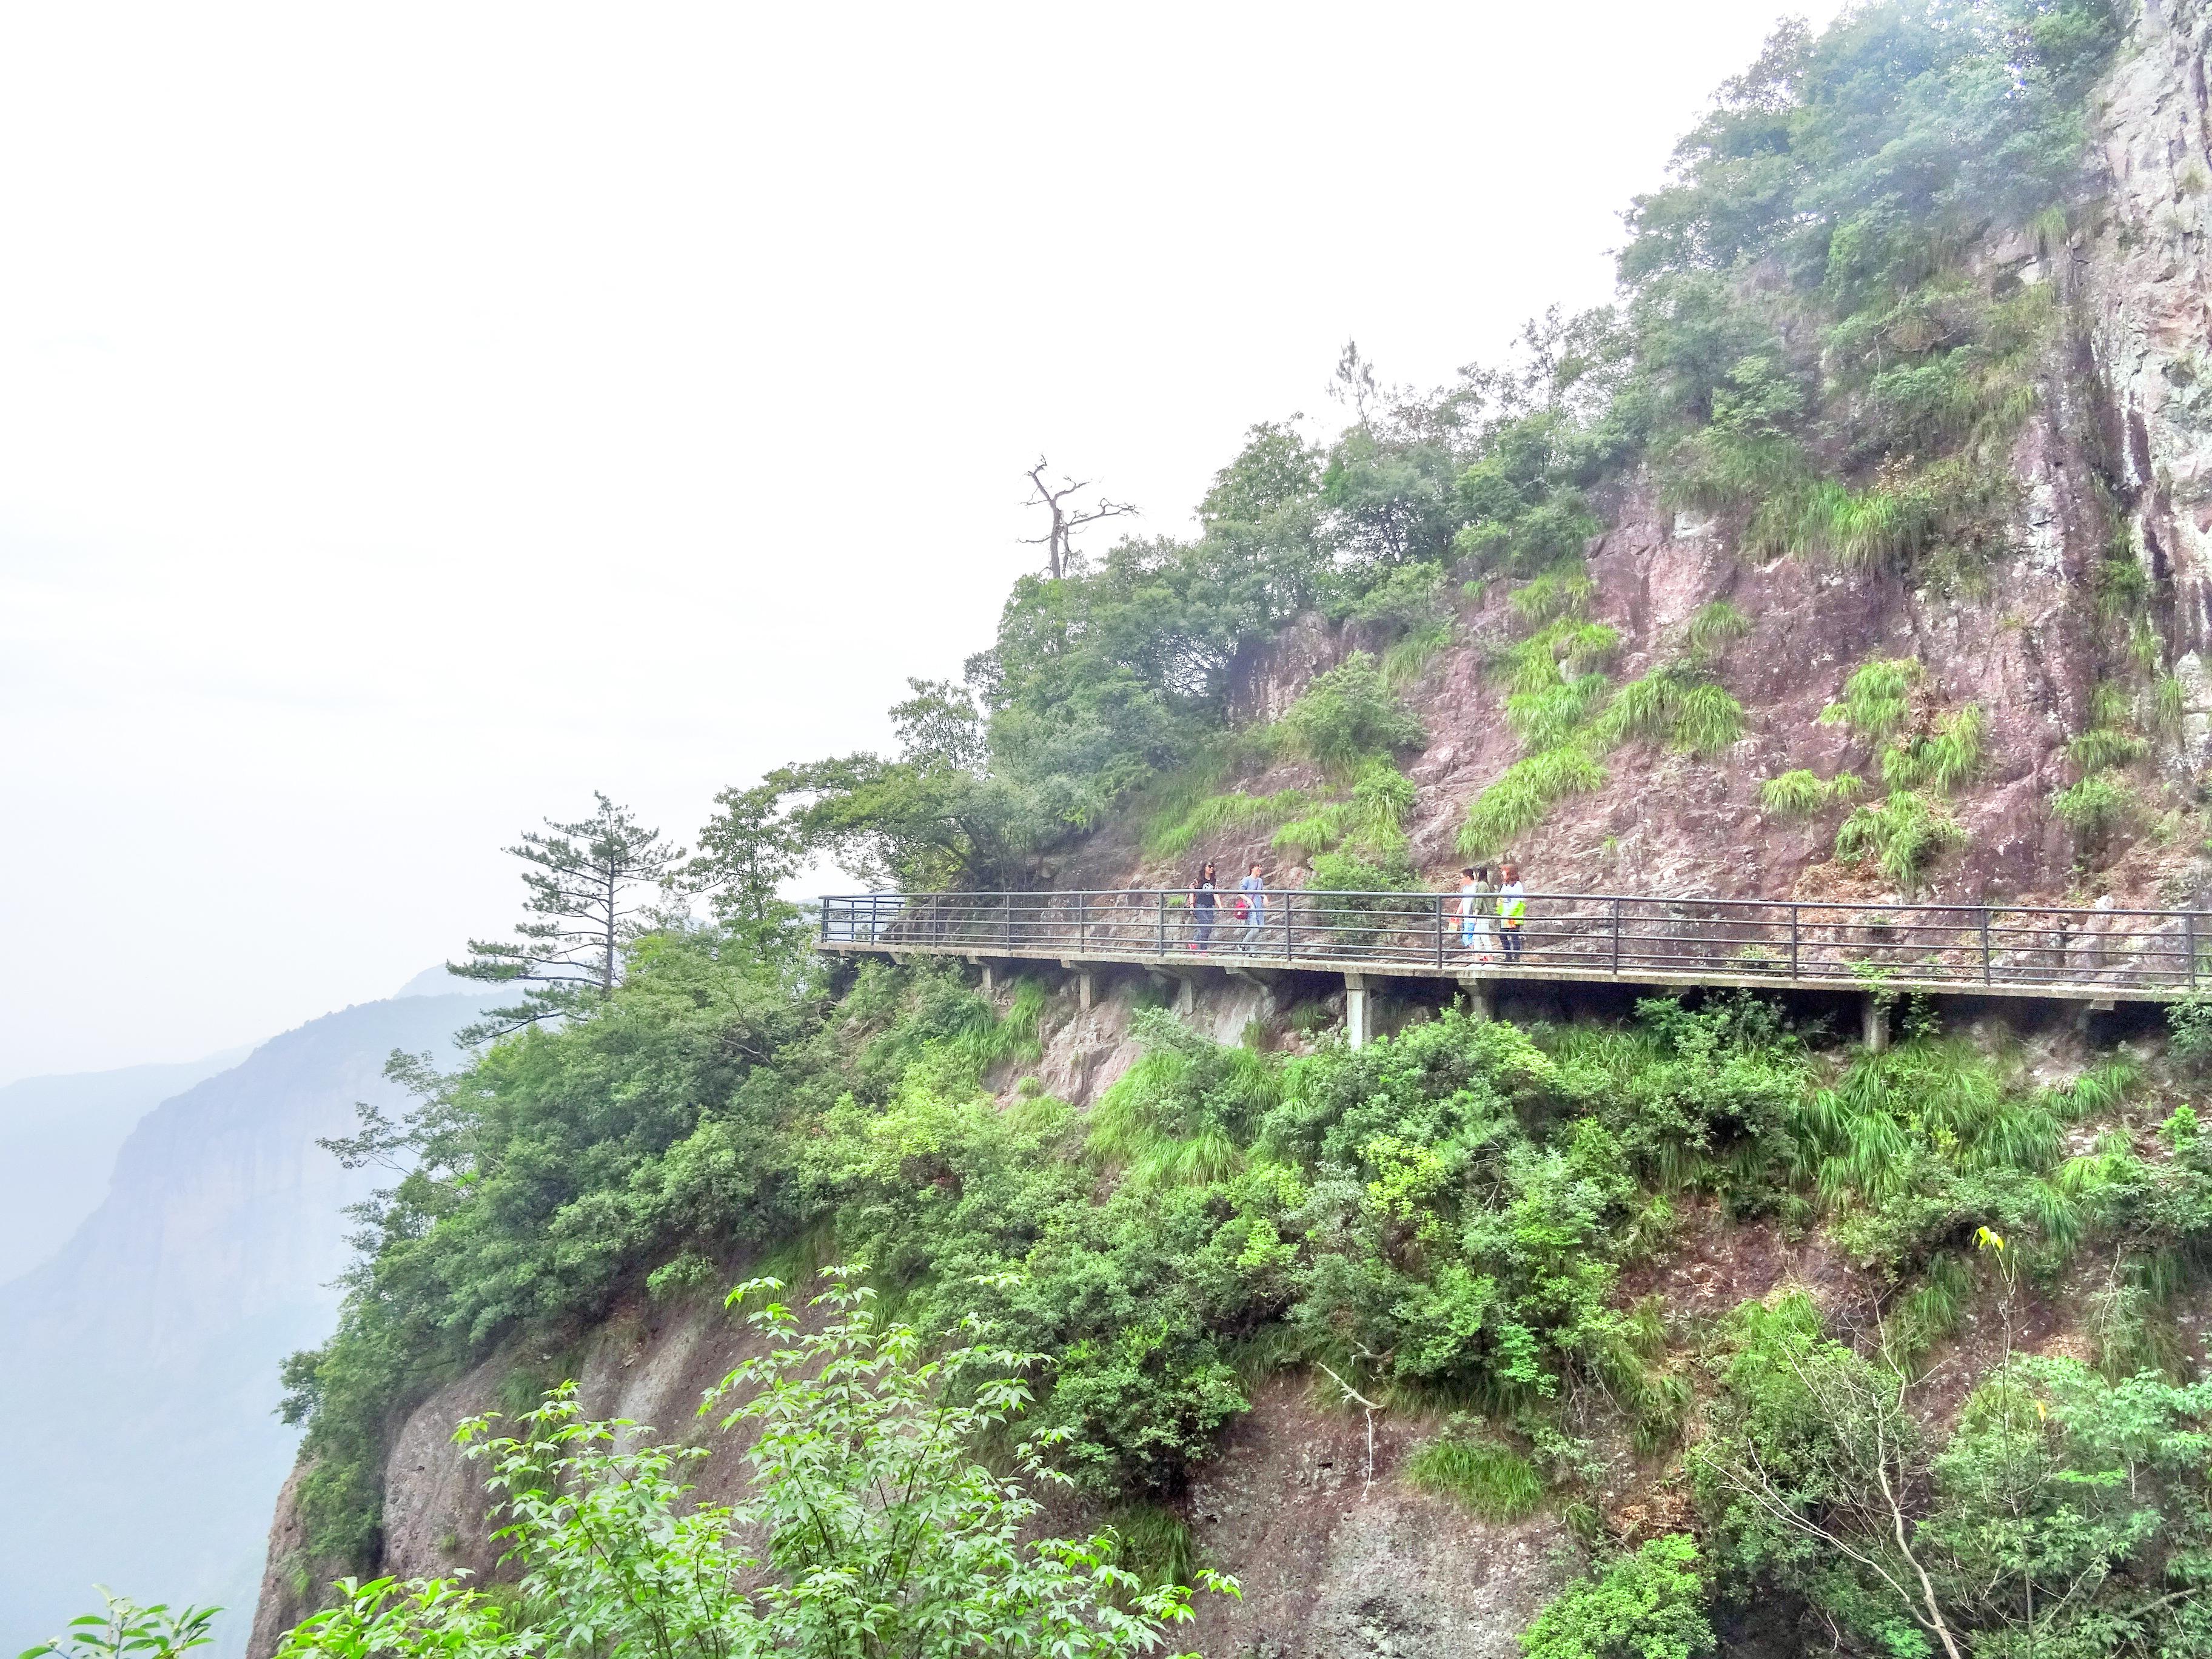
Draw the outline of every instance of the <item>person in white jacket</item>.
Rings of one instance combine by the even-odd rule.
[[[1491,896],[1493,892],[1488,866],[1468,866],[1464,868],[1458,897],[1462,950],[1484,963],[1495,961],[1498,945]]]

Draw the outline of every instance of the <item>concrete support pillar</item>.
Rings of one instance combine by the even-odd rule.
[[[988,1000],[995,994],[994,972],[992,965],[987,962],[981,964],[981,988],[982,995]]]
[[[1078,995],[1079,1011],[1089,1012],[1092,1006],[1094,990],[1092,971],[1074,960],[1061,958],[1060,965],[1073,977]]]
[[[1195,981],[1192,977],[1183,976],[1177,979],[1178,988],[1175,1003],[1175,1012],[1187,1018],[1194,1013],[1195,994]]]
[[[1350,1046],[1356,1050],[1367,1045],[1370,1032],[1370,991],[1364,974],[1349,971],[1345,973],[1347,1038]]]
[[[1875,994],[1869,994],[1864,999],[1863,1007],[1863,1043],[1869,1053],[1878,1054],[1885,1052],[1889,1045],[1889,1023],[1887,999]]]
[[[1495,981],[1479,979],[1462,981],[1462,986],[1467,995],[1470,1017],[1480,1021],[1494,1020],[1497,1017],[1497,986]]]

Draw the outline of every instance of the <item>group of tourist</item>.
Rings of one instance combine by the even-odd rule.
[[[1480,963],[1518,963],[1522,948],[1522,931],[1526,919],[1526,893],[1517,865],[1509,861],[1498,866],[1495,883],[1489,865],[1463,867],[1457,900],[1460,952]],[[1224,896],[1215,860],[1205,860],[1187,894],[1191,919],[1190,951],[1211,951],[1222,910],[1227,908],[1231,917],[1228,939],[1232,949],[1251,951],[1261,945],[1267,912],[1267,887],[1261,861],[1254,860],[1234,889]]]
[[[1266,884],[1262,873],[1263,865],[1255,860],[1238,883],[1228,902],[1236,931],[1234,948],[1249,951],[1261,941],[1267,913]],[[1204,863],[1188,896],[1193,916],[1193,951],[1209,950],[1221,906],[1216,863],[1210,859]]]

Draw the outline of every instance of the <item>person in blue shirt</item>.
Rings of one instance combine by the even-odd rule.
[[[1236,904],[1237,914],[1244,925],[1238,948],[1249,951],[1257,948],[1261,942],[1265,922],[1265,887],[1261,864],[1255,860],[1249,866],[1247,875],[1240,880]]]

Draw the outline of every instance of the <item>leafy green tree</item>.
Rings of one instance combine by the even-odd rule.
[[[1693,1659],[1713,1650],[1716,1639],[1705,1613],[1705,1592],[1696,1541],[1688,1534],[1675,1533],[1649,1540],[1634,1552],[1620,1555],[1591,1576],[1576,1581],[1545,1607],[1520,1640],[1528,1659]]]
[[[982,1345],[971,1322],[960,1345],[931,1358],[912,1328],[882,1322],[852,1269],[835,1269],[810,1318],[772,1299],[748,1316],[766,1346],[710,1391],[701,1411],[750,1436],[750,1495],[736,1505],[694,1504],[680,1474],[710,1449],[663,1444],[629,1423],[583,1420],[569,1383],[520,1420],[519,1435],[494,1437],[489,1417],[465,1422],[458,1437],[488,1468],[512,1563],[521,1568],[520,1612],[510,1615],[448,1582],[342,1583],[340,1605],[304,1621],[284,1639],[282,1659],[376,1653],[473,1659],[571,1648],[673,1659],[734,1659],[770,1654],[872,1659],[1146,1653],[1190,1613],[1191,1590],[1170,1583],[1148,1587],[1117,1565],[1115,1537],[1030,1538],[1042,1507],[1027,1487],[1053,1481],[1036,1434],[1013,1442],[1014,1475],[995,1474],[976,1460],[981,1441],[1008,1435],[1031,1399],[1022,1375],[1037,1358]],[[732,1293],[732,1304],[781,1290],[775,1280],[754,1280]],[[1200,1572],[1205,1587],[1235,1595],[1235,1581]]]
[[[416,1401],[445,1371],[523,1332],[545,1333],[599,1316],[619,1290],[685,1251],[720,1256],[732,1237],[770,1234],[787,1222],[793,1172],[778,1126],[790,1100],[767,1065],[798,1036],[811,1006],[796,964],[781,953],[758,957],[706,929],[638,940],[626,978],[580,1018],[497,1042],[452,1074],[402,1055],[392,1073],[417,1095],[417,1105],[397,1125],[369,1113],[357,1135],[331,1145],[341,1155],[393,1168],[398,1179],[354,1212],[359,1259],[346,1277],[339,1328],[323,1346],[291,1356],[283,1365],[286,1419],[307,1424],[302,1503],[315,1555],[367,1565],[375,1546],[386,1436],[393,1412]]]
[[[2066,1656],[2130,1650],[2167,1655],[2212,1651],[2212,1384],[2178,1387],[2150,1371],[2113,1382],[2070,1358],[2015,1356],[1977,1389],[1931,1470],[1938,1496],[1920,1528],[1949,1601],[1977,1630],[1976,1654]]]
[[[716,813],[700,833],[698,852],[682,872],[688,890],[706,895],[715,917],[757,945],[764,944],[797,920],[799,908],[780,897],[781,887],[801,870],[805,854],[803,842],[785,806],[786,791],[772,780],[750,788],[726,788],[715,797]]]
[[[1928,1474],[1929,1449],[1908,1403],[1909,1380],[1827,1336],[1810,1298],[1796,1291],[1770,1308],[1752,1303],[1739,1311],[1736,1350],[1724,1361],[1707,1435],[1691,1452],[1701,1498],[1714,1520],[1729,1565],[1752,1577],[1770,1579],[1804,1596],[1836,1622],[1899,1654],[1925,1653],[1932,1638],[1951,1659],[1963,1659],[1964,1633],[1940,1589],[1927,1547],[1915,1542],[1912,1504]]]
[[[597,813],[590,819],[563,824],[547,819],[547,834],[527,830],[508,852],[525,862],[526,921],[515,924],[516,943],[471,939],[469,961],[447,965],[459,977],[526,987],[520,1002],[494,1011],[460,1034],[465,1043],[501,1036],[548,1018],[571,1014],[612,994],[621,975],[625,946],[650,929],[658,914],[639,890],[656,891],[669,883],[684,858],[684,848],[661,844],[659,830],[642,828],[629,811],[599,793]]]

